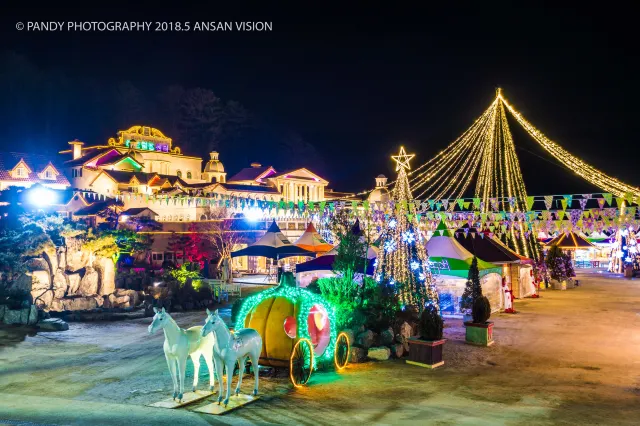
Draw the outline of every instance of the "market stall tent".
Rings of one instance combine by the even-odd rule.
[[[460,308],[460,300],[464,291],[470,266],[474,256],[453,238],[452,234],[446,227],[442,221],[426,244],[430,265],[440,298],[442,314],[458,316],[462,315]],[[491,304],[492,312],[498,311],[504,306],[503,299],[501,277],[502,268],[478,258],[478,265],[483,293],[489,300]]]
[[[462,228],[455,232],[455,238],[457,242],[474,255],[482,259],[502,267],[502,275],[506,280],[509,287],[513,292],[514,297],[519,298],[527,297],[536,293],[532,266],[534,260],[519,255],[504,245],[501,241],[473,228]]]
[[[317,231],[312,223],[309,223],[305,231],[294,243],[294,245],[304,249],[311,252],[318,253],[325,253],[333,249],[334,247],[323,239],[321,235]]]
[[[311,281],[317,278],[333,277],[337,275],[333,270],[333,264],[338,253],[339,249],[339,245],[326,253],[312,260],[296,265],[296,281],[299,287],[307,287]],[[374,262],[377,255],[377,248],[373,246],[369,246],[367,252],[367,260],[362,259],[361,267],[356,272],[361,274],[365,263],[367,264],[366,274],[372,277],[374,270]],[[355,226],[351,229],[357,236],[360,231],[359,227]]]
[[[240,250],[231,253],[231,257],[248,256],[260,256],[275,259],[281,259],[293,256],[302,256],[315,257],[315,253],[304,249],[293,244],[286,238],[279,228],[274,220],[265,234],[260,239],[250,246]]]

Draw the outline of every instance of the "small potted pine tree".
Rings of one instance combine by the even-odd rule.
[[[576,276],[574,268],[572,259],[570,254],[565,252],[562,256],[565,273],[566,278],[567,288],[573,288],[575,284],[573,278]]]
[[[559,247],[554,245],[549,248],[545,261],[550,279],[551,287],[557,290],[566,290],[567,286],[567,277],[566,264],[564,255]]]
[[[465,321],[465,341],[468,343],[481,346],[489,346],[494,343],[493,338],[493,322],[488,321],[491,314],[491,307],[488,298],[482,295],[482,290],[477,263],[477,260],[474,256],[469,272],[469,277],[463,298],[463,302],[466,306],[471,305],[471,312],[472,316],[471,321]],[[466,294],[466,304],[464,300]]]
[[[460,309],[463,316],[463,322],[471,322],[472,318],[471,314],[474,300],[475,300],[482,295],[482,293],[479,275],[479,270],[477,264],[477,258],[474,256],[469,270],[464,292],[460,301]]]
[[[433,369],[444,364],[443,357],[443,346],[446,340],[443,337],[443,320],[436,304],[432,302],[428,302],[420,317],[420,321],[419,325],[420,331],[420,337],[412,337],[408,339],[409,347],[409,357],[406,362],[410,364]]]

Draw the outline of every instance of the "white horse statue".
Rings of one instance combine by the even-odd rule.
[[[247,357],[249,357],[252,363],[255,380],[254,395],[258,394],[259,374],[259,359],[262,348],[262,341],[261,337],[257,331],[249,328],[238,330],[232,334],[218,314],[218,310],[211,312],[207,309],[207,319],[201,331],[201,336],[206,336],[210,333],[215,334],[216,344],[214,347],[214,356],[219,385],[219,392],[218,403],[222,402],[222,380],[223,368],[226,368],[226,396],[224,402],[226,408],[231,391],[231,383],[233,376],[234,368],[237,360],[239,360],[239,377],[237,386],[235,390],[235,395],[239,394]]]
[[[194,372],[193,391],[195,391],[199,376],[200,356],[203,355],[209,371],[210,391],[214,390],[214,375],[213,354],[215,339],[213,335],[207,336],[201,335],[201,325],[182,330],[165,310],[154,308],[155,315],[148,329],[149,334],[153,333],[160,328],[164,330],[165,340],[163,348],[174,386],[173,399],[177,398],[181,402],[184,394],[185,374],[187,358],[189,355],[194,365]]]

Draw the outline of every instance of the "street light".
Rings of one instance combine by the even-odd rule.
[[[42,187],[38,187],[30,190],[28,195],[28,199],[29,203],[34,205],[38,207],[43,207],[50,206],[56,203],[57,199],[57,195],[54,191],[47,188]]]

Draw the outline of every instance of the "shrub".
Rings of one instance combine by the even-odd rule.
[[[419,324],[422,340],[430,340],[430,341],[443,339],[443,321],[436,306],[428,303],[421,315]]]
[[[243,303],[245,299],[243,298],[237,298],[233,303],[231,310],[231,324],[236,324],[237,317],[241,309]]]
[[[309,291],[316,294],[321,294],[321,290],[319,285],[318,282],[318,278],[313,278],[315,279],[312,279],[308,286],[305,288]]]
[[[460,309],[466,314],[471,311],[474,301],[478,298],[482,296],[482,289],[480,281],[477,258],[474,256],[468,273],[468,277],[463,295],[460,302]]]
[[[472,312],[473,322],[476,323],[483,324],[487,322],[490,317],[491,313],[491,308],[489,300],[485,295],[476,299],[473,304]]]

